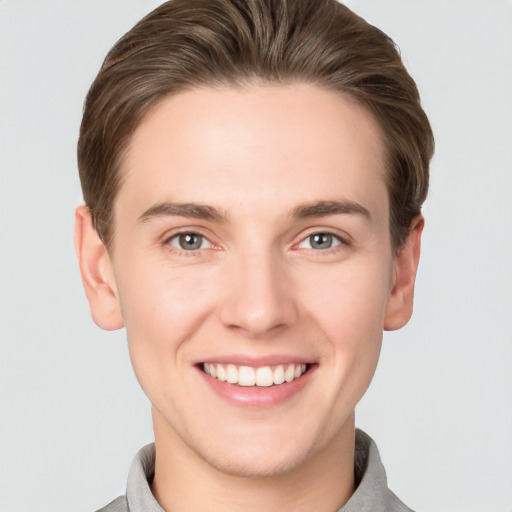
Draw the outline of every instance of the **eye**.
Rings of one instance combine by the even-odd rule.
[[[309,249],[321,250],[325,250],[330,249],[339,245],[343,242],[336,236],[329,233],[316,233],[307,237],[298,247]]]
[[[195,251],[197,250],[211,248],[212,244],[203,236],[199,234],[191,232],[187,232],[178,234],[169,239],[167,243],[173,247],[183,250],[188,251]]]

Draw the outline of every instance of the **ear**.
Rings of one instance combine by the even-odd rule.
[[[410,232],[395,259],[394,266],[394,274],[393,287],[387,305],[384,329],[389,331],[399,329],[407,324],[412,314],[413,308],[414,288],[416,275],[419,262],[421,246],[421,237],[424,225],[424,217],[420,214],[414,218],[411,224]]]
[[[90,210],[83,204],[77,208],[75,212],[74,242],[83,284],[90,308],[92,318],[99,327],[106,330],[115,330],[123,327],[124,323],[121,313],[113,271],[110,257],[104,245],[93,226]]]

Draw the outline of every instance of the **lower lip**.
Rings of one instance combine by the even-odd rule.
[[[239,407],[258,408],[266,408],[276,406],[288,401],[298,394],[307,384],[315,367],[311,367],[304,374],[290,382],[266,387],[258,387],[256,386],[246,387],[221,381],[208,375],[199,368],[197,370],[202,378],[216,394],[231,404]]]

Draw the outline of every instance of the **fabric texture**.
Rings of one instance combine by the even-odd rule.
[[[358,429],[356,433],[355,462],[355,470],[356,490],[347,503],[336,512],[414,512],[400,501],[394,493],[388,488],[386,474],[376,444],[366,433]],[[96,512],[164,512],[151,492],[150,486],[153,478],[155,466],[155,449],[154,444],[149,444],[141,449],[137,454],[132,464],[129,472],[126,495],[118,498]]]

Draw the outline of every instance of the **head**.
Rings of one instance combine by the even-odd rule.
[[[218,469],[243,476],[279,475],[315,459],[319,468],[353,433],[353,410],[371,380],[378,360],[383,329],[398,329],[410,318],[422,223],[420,210],[427,188],[432,135],[415,87],[390,39],[334,0],[173,0],[148,15],[113,47],[87,97],[79,144],[79,165],[86,206],[77,213],[76,239],[84,283],[95,321],[105,330],[125,326],[134,370],[153,407],[157,448],[167,444]]]
[[[428,169],[434,146],[430,125],[421,105],[416,85],[402,64],[398,50],[390,38],[335,0],[308,1],[302,0],[262,0],[254,1],[232,0],[176,0],[165,3],[144,18],[117,43],[108,54],[87,96],[78,146],[78,161],[84,199],[91,212],[96,230],[107,247],[111,250],[115,229],[112,216],[114,201],[123,179],[122,162],[133,133],[151,107],[170,95],[193,87],[238,86],[254,83],[288,84],[300,82],[312,84],[347,95],[371,112],[381,129],[386,149],[386,181],[390,202],[390,226],[393,251],[398,251],[406,238],[413,218],[419,214],[427,193],[429,177]]]

